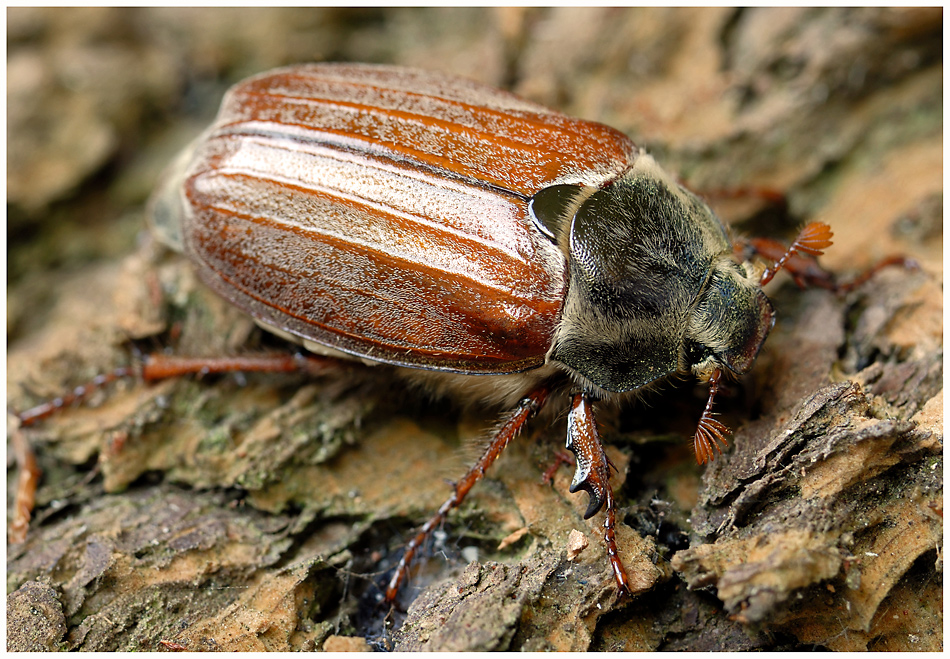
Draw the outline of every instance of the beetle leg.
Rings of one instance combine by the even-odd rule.
[[[621,594],[630,594],[629,581],[617,550],[615,533],[616,515],[614,498],[609,483],[610,470],[613,466],[605,454],[597,430],[592,406],[589,397],[582,392],[574,395],[568,421],[567,448],[574,453],[576,460],[576,470],[570,489],[572,493],[582,489],[588,492],[590,499],[584,518],[588,519],[605,506],[604,540],[609,560]]]
[[[546,485],[550,484],[552,482],[554,475],[561,465],[568,465],[575,466],[576,462],[574,456],[561,450],[555,451],[554,462],[542,475],[541,482]]]
[[[299,371],[314,375],[320,375],[341,368],[341,361],[334,358],[308,354],[297,353],[295,354],[273,354],[214,358],[200,357],[196,358],[171,356],[159,354],[149,356],[142,365],[141,374],[146,381],[153,381],[186,375],[204,375],[239,372],[243,373],[258,372],[274,373]]]
[[[883,259],[867,269],[848,282],[843,284],[836,285],[834,289],[839,294],[847,293],[864,284],[881,270],[892,266],[904,268],[906,270],[919,270],[920,266],[918,262],[913,259],[901,256],[892,256]]]
[[[568,419],[568,430],[566,447],[575,455],[576,468],[569,492],[574,493],[582,489],[588,492],[590,498],[588,507],[584,514],[584,519],[589,519],[602,508],[610,493],[609,481],[610,469],[607,458],[603,450],[593,417],[593,409],[586,394],[579,393],[574,395]]]
[[[71,392],[47,401],[21,412],[15,412],[15,416],[19,419],[21,427],[29,426],[65,408],[73,405],[81,401],[97,390],[115,381],[134,374],[134,370],[129,367],[119,367],[108,373],[98,375],[88,383],[75,387]]]
[[[699,422],[694,438],[694,448],[697,461],[700,465],[712,461],[716,454],[713,449],[721,454],[722,450],[719,443],[725,446],[729,445],[724,437],[730,432],[727,427],[712,416],[712,404],[718,390],[722,374],[721,369],[715,369],[709,379],[710,388],[708,400]]]
[[[47,401],[21,412],[10,412],[17,420],[18,426],[12,433],[14,450],[19,473],[13,516],[8,533],[9,542],[22,542],[25,538],[34,504],[37,485],[41,473],[33,451],[21,430],[85,399],[96,391],[118,380],[139,374],[147,383],[182,375],[238,372],[284,372],[303,371],[313,375],[320,375],[331,369],[341,368],[339,360],[328,357],[301,354],[289,355],[283,354],[217,358],[190,358],[155,354],[145,358],[140,367],[123,366],[97,376],[85,384],[76,387],[70,392]]]
[[[530,418],[542,408],[549,394],[549,386],[542,385],[527,395],[519,404],[497,432],[479,459],[455,485],[453,494],[440,507],[435,515],[425,523],[407,545],[400,561],[388,584],[385,595],[386,602],[393,603],[407,575],[411,563],[420,547],[424,544],[434,529],[443,522],[449,511],[459,506],[472,488],[482,477],[510,442],[521,430]]]
[[[38,466],[35,453],[20,427],[16,427],[14,420],[14,426],[10,435],[11,442],[18,470],[18,477],[11,520],[8,531],[8,541],[12,544],[23,542],[26,538],[28,527],[35,501],[35,495],[39,479],[43,473]]]
[[[148,382],[186,375],[200,375],[239,372],[286,372],[303,371],[316,376],[334,368],[339,368],[339,361],[332,358],[299,354],[292,355],[282,354],[213,358],[205,357],[193,358],[154,354],[145,358],[140,368],[124,366],[116,368],[112,372],[98,375],[88,383],[76,387],[68,393],[16,414],[22,426],[29,426],[61,410],[80,402],[99,389],[120,379],[138,374]]]

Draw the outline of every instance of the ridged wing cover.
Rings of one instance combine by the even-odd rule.
[[[217,120],[199,142],[183,180],[181,232],[185,248],[209,286],[268,325],[343,352],[393,364],[471,373],[515,372],[542,365],[557,327],[567,283],[566,258],[532,223],[526,212],[529,196],[555,182],[599,186],[624,172],[637,151],[627,137],[605,126],[567,117],[486,86],[456,78],[401,68],[345,65],[312,65],[281,69],[248,80],[229,90]]]

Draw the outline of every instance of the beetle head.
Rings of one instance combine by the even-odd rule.
[[[577,202],[560,204],[573,214],[559,225],[548,217],[542,218],[569,257],[569,283],[560,325],[549,358],[567,366],[579,382],[588,389],[619,393],[637,389],[676,372],[692,371],[705,380],[718,367],[742,374],[751,366],[773,323],[773,309],[750,271],[731,260],[732,246],[724,226],[708,207],[661,170],[649,156],[641,155],[623,177],[592,192],[579,192]]]
[[[709,277],[690,314],[684,341],[684,354],[686,365],[704,382],[715,368],[724,367],[737,374],[745,373],[751,368],[759,351],[774,323],[774,311],[770,302],[752,275],[728,257],[722,257],[712,264]]]

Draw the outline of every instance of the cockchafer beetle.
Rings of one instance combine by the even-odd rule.
[[[321,64],[287,67],[250,78],[229,90],[215,123],[176,160],[152,199],[150,212],[157,235],[190,258],[205,283],[267,328],[318,354],[393,365],[442,394],[476,397],[511,410],[476,464],[456,485],[453,494],[410,542],[385,594],[393,600],[417,551],[431,532],[462,499],[527,421],[554,395],[570,400],[566,441],[577,462],[571,490],[589,492],[588,518],[605,509],[604,542],[619,589],[630,592],[615,540],[615,503],[608,482],[610,464],[600,443],[592,402],[627,397],[673,374],[691,373],[710,385],[709,397],[693,440],[699,463],[713,459],[728,430],[711,416],[712,403],[723,376],[748,372],[774,322],[773,309],[761,286],[796,253],[817,255],[832,242],[827,225],[810,223],[771,269],[736,260],[726,227],[699,198],[685,189],[621,133],[604,125],[565,116],[488,86],[440,74],[387,66]]]

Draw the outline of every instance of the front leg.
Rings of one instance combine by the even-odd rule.
[[[579,393],[574,395],[568,419],[567,448],[574,453],[576,460],[576,469],[570,490],[573,494],[582,488],[589,493],[591,499],[583,518],[588,519],[605,507],[604,538],[607,553],[621,595],[631,593],[628,577],[619,556],[615,535],[616,513],[615,503],[609,482],[610,470],[613,466],[607,457],[600,440],[591,402],[587,394]]]

